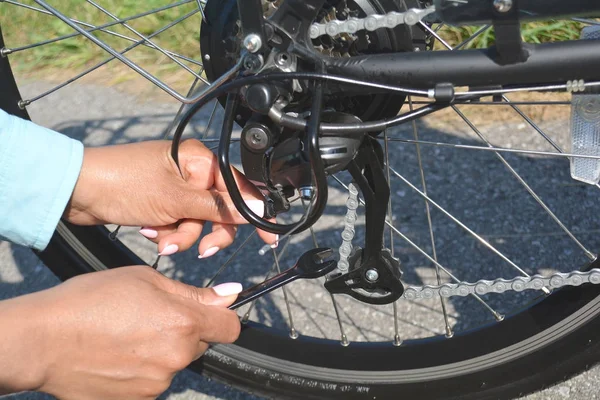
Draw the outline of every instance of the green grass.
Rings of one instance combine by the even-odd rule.
[[[581,30],[584,25],[577,22],[566,20],[560,20],[558,21],[553,21],[535,22],[522,24],[521,29],[523,40],[530,43],[540,43],[579,39]],[[463,27],[456,27],[446,26],[441,29],[440,34],[449,44],[455,45],[464,41],[475,33],[480,27],[469,26]],[[495,43],[495,34],[493,29],[489,29],[468,44],[463,48],[483,48],[491,46]],[[442,48],[437,43],[436,48]]]
[[[80,70],[85,66],[92,65],[107,58],[108,54],[84,38],[76,37],[11,55],[12,66],[19,72],[25,72],[53,70]],[[0,24],[8,47],[16,47],[72,33],[72,29],[56,18],[6,3],[0,3]],[[199,37],[200,13],[172,28],[153,39],[162,47],[194,59],[200,60],[198,41]],[[522,28],[523,37],[528,42],[536,43],[563,40],[578,39],[582,25],[571,21],[549,21],[524,24]],[[72,18],[98,25],[110,22],[111,18],[82,0],[54,0],[53,6]],[[130,25],[145,35],[149,35],[175,19],[198,7],[195,1],[182,6],[129,22]],[[96,0],[105,8],[119,17],[125,17],[173,3],[176,0]],[[153,72],[168,74],[181,68],[158,52],[142,45],[127,54]],[[444,27],[440,32],[441,36],[452,45],[459,44],[479,28],[476,27]],[[475,48],[488,47],[495,42],[494,32],[490,29],[468,44],[465,48]],[[116,49],[123,49],[132,43],[99,31],[94,34]],[[136,35],[122,26],[116,25],[108,29],[137,39]],[[17,0],[25,3],[40,8],[32,0]]]
[[[79,69],[85,65],[91,65],[107,58],[108,54],[85,38],[79,36],[13,54],[16,60],[12,64],[15,69],[23,71],[48,68],[61,69]],[[75,31],[57,18],[3,2],[0,6],[0,22],[7,47],[13,48],[69,34]],[[161,47],[195,59],[199,59],[199,47],[198,43],[201,17],[198,13],[152,39]],[[147,36],[178,18],[197,8],[197,2],[190,3],[128,22],[130,26]],[[95,25],[100,25],[114,21],[108,16],[83,0],[58,0],[50,3],[57,9],[72,18]],[[174,0],[97,0],[97,3],[118,17],[123,18],[174,3]],[[145,65],[173,64],[172,69],[180,68],[166,57],[157,51],[144,46],[140,46],[126,54]],[[97,30],[94,35],[116,49],[122,50],[134,43]],[[138,40],[138,36],[123,26],[115,25],[107,29]],[[17,0],[23,3],[39,8],[32,0]]]

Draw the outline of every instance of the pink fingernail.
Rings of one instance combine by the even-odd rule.
[[[262,218],[264,215],[264,210],[265,206],[263,201],[254,199],[252,200],[245,200],[246,205],[256,214],[260,217]]]
[[[232,282],[228,283],[224,283],[213,287],[213,288],[217,295],[223,297],[232,295],[237,294],[241,292],[243,288],[241,284],[236,282]]]
[[[271,248],[275,249],[276,248],[278,247],[279,241],[279,235],[276,235],[276,240],[271,244]]]
[[[203,253],[204,254],[198,256],[199,259],[206,258],[210,257],[217,253],[220,249],[219,247],[212,247],[208,249]]]
[[[179,249],[178,245],[174,244],[169,244],[171,245],[166,246],[162,251],[158,253],[161,256],[166,256],[171,255],[177,252]]]
[[[156,230],[149,228],[144,228],[140,229],[139,233],[145,237],[150,239],[154,239],[158,237],[158,233]]]

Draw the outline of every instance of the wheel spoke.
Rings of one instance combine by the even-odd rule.
[[[129,17],[120,19],[98,26],[83,22],[76,19],[70,18],[71,21],[80,25],[90,28],[87,32],[90,33],[98,30],[107,34],[132,42],[136,42],[137,40],[128,36],[106,29],[106,28],[150,15],[158,13],[165,10],[187,4],[194,0],[184,0],[184,1],[172,4]],[[13,54],[17,52],[34,48],[82,35],[78,32],[73,33],[31,44],[12,48],[3,48],[1,51],[2,55]],[[5,0],[6,3],[18,6],[49,15],[53,14],[45,10],[10,0]],[[186,56],[169,51],[166,52],[173,56],[202,67],[202,63]],[[150,48],[155,48],[153,44],[144,42],[141,44]]]
[[[559,105],[570,106],[572,102],[568,101],[510,101],[510,105],[526,105],[530,106],[535,105]],[[486,101],[462,101],[454,101],[453,104],[458,105],[483,106],[506,106],[506,102]],[[429,105],[434,104],[434,101],[413,101],[413,105]]]
[[[508,103],[514,111],[518,113],[529,125],[547,141],[550,145],[556,149],[559,153],[566,154],[562,148],[547,135],[545,133],[534,121],[519,108],[517,107],[515,102],[510,101],[504,94],[502,97],[504,102]],[[600,188],[600,183],[595,185],[596,187]],[[570,101],[568,104],[571,105]]]
[[[27,100],[21,100],[19,103],[19,107],[23,108],[32,103],[51,94],[75,81],[92,72],[105,65],[117,57],[112,56],[93,66],[64,82],[34,97]],[[199,10],[194,10],[174,21],[148,36],[150,38],[155,36],[167,30],[176,25],[180,22],[196,14]],[[122,58],[122,55],[135,48],[143,43],[143,39],[128,47],[119,53],[118,53]],[[160,87],[162,86],[167,86],[161,82],[157,81],[161,83],[156,85]],[[153,80],[157,80],[153,76],[147,73]]]
[[[88,33],[76,24],[70,21],[69,18],[48,4],[43,0],[33,0],[38,4],[43,7],[73,29],[79,32],[95,44],[113,56],[113,58],[109,59],[105,63],[115,58],[120,61],[170,95],[179,101],[187,103],[191,103],[205,95],[213,91],[237,72],[241,66],[241,60],[230,70],[212,84],[192,98],[187,98],[183,96],[163,82],[135,63],[123,56],[123,52],[118,52],[108,45],[94,36]],[[170,27],[191,15],[189,14],[168,25]],[[133,48],[144,42],[143,39],[126,49],[128,51]],[[162,31],[169,28],[165,27],[149,36],[148,38],[155,36]],[[20,106],[25,106],[30,103],[21,102]],[[199,11],[197,9],[191,12],[195,13]]]
[[[213,120],[215,114],[219,104],[218,100],[215,100],[214,103],[213,109],[209,117],[209,118],[206,128],[205,126],[205,130],[203,133],[203,139],[207,137],[209,133],[211,124],[212,124]],[[231,140],[231,142],[234,142],[234,140]]]
[[[431,35],[434,37],[442,44],[447,48],[451,48],[451,47],[438,33],[438,32],[430,27],[425,23],[421,21],[419,21],[419,25],[423,28]]]
[[[395,346],[399,346],[403,343],[399,333],[398,314],[398,308],[397,303],[395,300],[392,304],[393,308],[393,312],[394,334],[393,343]],[[386,129],[384,132],[384,148],[386,168],[386,177],[391,189],[391,178],[389,166],[389,148],[388,133]],[[389,224],[392,224],[393,213],[392,200],[392,195],[389,198],[387,209],[387,215]],[[396,256],[395,255],[394,244],[394,235],[393,231],[389,229],[390,252],[392,257]]]
[[[473,40],[492,27],[490,26],[492,25],[485,25],[479,29],[475,32],[468,38],[456,46],[451,50],[456,50],[461,48],[465,46]]]
[[[524,276],[526,277],[530,277],[530,275],[482,237],[471,229],[457,218],[440,205],[425,194],[404,177],[392,168],[390,168],[391,172],[417,193],[449,218],[483,245],[510,265],[514,269]],[[545,288],[545,292],[549,293],[549,289]]]
[[[529,193],[542,208],[574,242],[586,255],[592,261],[596,259],[596,255],[589,251],[574,235],[550,209],[527,183],[518,173],[506,160],[500,153],[496,152],[494,153],[508,170]],[[455,106],[452,106],[453,109],[459,116],[471,129],[480,139],[490,147],[494,147],[476,126]]]
[[[462,281],[456,277],[453,273],[437,261],[432,258],[429,254],[400,231],[387,221],[386,224],[401,238],[407,243],[421,254],[432,263],[437,266],[440,270],[444,272],[456,283],[461,283]],[[496,311],[479,296],[475,294],[469,294],[474,298],[488,310],[494,317],[498,321],[503,321],[504,316]],[[348,186],[344,183],[335,175],[331,175],[333,179],[337,181],[341,186],[348,190]],[[363,199],[359,197],[359,204],[366,205]]]
[[[490,29],[491,25],[486,25],[481,27],[468,38],[454,47],[454,48],[449,44],[438,34],[438,30],[431,29],[428,25],[422,22],[419,22],[420,25],[441,43],[445,47],[450,50],[454,50],[459,49],[465,46],[480,35],[489,29]]]
[[[432,249],[432,256],[434,260],[438,261],[435,239],[429,203],[425,200],[425,207],[428,224],[430,238]],[[419,167],[422,186],[424,195],[427,195],[427,187],[424,169],[423,166],[421,152],[418,142],[415,146],[416,150],[417,160]],[[439,296],[444,320],[446,336],[451,338],[454,334],[451,327],[448,316],[444,298],[441,295]],[[412,122],[413,134],[416,142],[419,140],[418,128],[415,119]],[[437,282],[438,286],[442,284],[439,267],[436,264],[435,269]],[[413,110],[412,98],[409,95],[408,99],[409,105],[409,110]],[[389,163],[388,165],[388,175],[389,173]]]
[[[571,19],[574,21],[589,25],[600,25],[600,23],[599,21],[582,18],[578,18],[576,17]]]
[[[332,301],[332,303],[337,320],[340,331],[341,339],[340,343],[344,346],[350,345],[349,344],[347,337],[345,333],[343,323],[339,314],[337,302],[333,294],[328,292]],[[319,249],[317,238],[313,226],[309,228],[313,242],[314,247]],[[307,207],[305,203],[304,199],[301,198],[302,205],[306,214],[307,212]]]
[[[247,310],[241,319],[241,322],[244,323],[248,321],[250,314],[256,303],[258,299],[254,299],[250,304]],[[283,258],[291,241],[291,236],[288,237],[283,246],[277,257],[278,259]],[[262,282],[267,281],[276,270],[276,263],[274,262],[269,269]]]
[[[421,140],[417,141],[409,139],[397,138],[389,138],[389,141],[411,144],[416,144],[429,145],[443,147],[447,147],[459,149],[479,151],[515,153],[519,154],[538,155],[555,157],[566,158],[600,159],[600,156],[585,155],[570,153],[561,153],[519,149],[514,149],[498,147],[488,147],[441,142],[434,142]]]
[[[177,112],[169,125],[166,129],[163,135],[163,139],[168,139],[171,133],[176,126],[179,121],[179,118],[183,112],[185,108],[186,104],[181,104],[179,107]],[[187,97],[189,97],[193,94],[196,87],[200,79],[195,78],[188,92]],[[204,135],[200,140],[206,139]],[[210,119],[208,123],[210,126]],[[206,131],[208,131],[208,127]]]
[[[209,281],[204,287],[210,287],[216,280],[225,270],[228,265],[235,259],[238,254],[256,234],[256,230],[253,230],[246,238],[243,242],[225,262],[220,266],[218,270]]]
[[[289,332],[289,336],[293,339],[298,339],[298,333],[295,328],[294,323],[293,316],[290,305],[288,297],[287,287],[283,285],[282,289],[288,315],[289,327],[290,328]],[[276,266],[276,270],[278,274],[281,274],[281,270],[278,256],[277,252],[275,248],[271,247],[274,259],[274,262]]]
[[[191,74],[198,79],[204,79],[189,67],[184,64],[176,58],[171,55],[159,45],[153,42],[149,38],[138,31],[125,22],[122,22],[121,25],[135,34],[146,42],[150,44],[157,50]],[[111,18],[116,21],[120,19],[119,18],[92,0],[85,0],[90,4]]]

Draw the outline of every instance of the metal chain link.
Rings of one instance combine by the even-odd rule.
[[[406,287],[402,297],[408,300],[423,299],[430,299],[440,296],[446,298],[457,296],[464,297],[472,294],[477,295],[483,295],[493,293],[501,294],[508,291],[521,292],[527,290],[541,290],[545,288],[556,289],[568,286],[579,286],[585,283],[600,284],[600,268],[595,268],[586,272],[576,271],[565,273],[555,273],[550,276],[535,275],[528,277],[521,276],[510,279],[481,280],[471,283],[467,282],[453,283],[438,285],[410,286]],[[342,233],[342,244],[339,249],[340,257],[337,268],[342,272],[347,272],[349,268],[347,259],[351,252],[357,216],[356,211],[359,203],[357,187],[350,183],[349,188],[349,196],[347,202],[347,211],[345,219],[345,227]]]
[[[372,14],[364,18],[359,18],[351,17],[344,21],[332,20],[326,23],[315,23],[311,25],[310,32],[311,39],[315,39],[321,36],[326,35],[333,37],[343,33],[353,34],[362,30],[373,31],[377,29],[384,28],[392,29],[399,25],[405,24],[411,26],[420,22],[424,17],[435,12],[435,7],[429,7],[424,9],[414,8],[408,10],[404,12],[390,12],[384,15]]]
[[[347,272],[349,268],[348,258],[352,251],[352,240],[355,234],[355,226],[357,215],[356,211],[359,205],[358,196],[358,190],[353,183],[349,183],[349,197],[346,203],[347,211],[344,221],[345,225],[344,229],[341,234],[342,239],[342,243],[339,249],[340,258],[338,262],[337,267],[340,272]]]

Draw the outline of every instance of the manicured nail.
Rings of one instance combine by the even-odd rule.
[[[276,249],[278,247],[279,243],[279,235],[276,235],[276,240],[271,244],[271,248]]]
[[[177,252],[179,249],[178,245],[174,244],[169,244],[171,245],[166,246],[162,251],[158,253],[161,256],[166,256],[171,255]]]
[[[246,205],[256,214],[260,217],[262,218],[264,215],[264,210],[265,206],[263,201],[254,199],[252,200],[245,200]]]
[[[206,258],[210,257],[217,253],[220,249],[220,248],[215,246],[208,249],[202,254],[198,256],[199,259]]]
[[[243,288],[241,284],[236,282],[231,282],[229,283],[224,283],[213,287],[213,288],[217,295],[224,297],[240,293],[241,292]]]
[[[143,228],[141,229],[140,229],[139,233],[145,237],[150,239],[154,239],[157,238],[158,234],[159,233],[155,230],[150,228]]]

